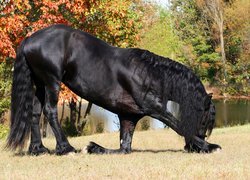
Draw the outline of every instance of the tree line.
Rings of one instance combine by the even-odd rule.
[[[195,2],[187,1],[184,3],[181,1],[174,1],[173,6],[171,7],[174,17],[176,31],[183,42],[191,45],[191,49],[188,50],[186,55],[193,55],[193,58],[189,58],[189,64],[194,67],[203,79],[207,79],[209,82],[222,87],[224,92],[227,92],[233,94],[242,94],[249,95],[249,77],[250,73],[249,48],[250,47],[249,40],[249,23],[250,13],[249,15],[250,2],[245,0],[196,0]],[[182,10],[180,14],[180,9]]]
[[[250,32],[250,16],[249,12],[250,6],[250,1],[244,0],[193,0],[189,1],[175,0],[170,0],[166,9],[158,8],[158,15],[152,14],[153,18],[149,19],[151,26],[144,32],[140,46],[141,46],[184,63],[195,71],[200,77],[205,84],[218,88],[222,94],[239,95],[244,95],[249,96],[250,90],[250,40],[249,36]],[[155,9],[151,11],[155,12]]]

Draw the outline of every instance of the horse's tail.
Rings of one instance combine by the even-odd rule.
[[[33,88],[33,84],[31,75],[31,71],[27,63],[24,53],[24,49],[25,43],[27,39],[24,39],[21,44],[17,51],[16,59],[14,65],[13,82],[12,86],[11,99],[11,110],[10,129],[9,136],[8,136],[6,148],[11,150],[15,150],[19,147],[21,149],[24,147],[26,139],[28,138],[30,132],[33,107],[33,95],[34,97]]]

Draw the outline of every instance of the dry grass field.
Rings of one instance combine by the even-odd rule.
[[[54,179],[132,179],[211,179],[250,179],[250,125],[229,128],[216,129],[208,141],[220,144],[223,149],[212,154],[190,154],[183,151],[184,140],[171,130],[160,130],[139,132],[135,132],[133,144],[134,153],[126,155],[91,155],[83,153],[71,154],[66,156],[44,155],[38,157],[25,155],[16,155],[12,152],[8,152],[1,149],[0,160],[0,179]],[[72,145],[79,149],[87,145],[89,141],[94,141],[106,147],[114,148],[118,148],[118,133],[109,133],[73,138],[69,139]],[[55,146],[55,138],[46,138],[43,143],[52,150]],[[1,148],[5,145],[2,140],[0,143]]]

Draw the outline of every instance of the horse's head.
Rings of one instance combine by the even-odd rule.
[[[198,136],[203,139],[211,134],[215,124],[215,107],[211,99],[212,99],[212,94],[208,94],[205,98],[204,104],[204,108],[201,121],[200,122],[198,133]]]
[[[193,139],[191,143],[186,143],[185,147],[183,148],[189,152],[201,152],[210,153],[220,149],[222,148],[220,146],[216,144],[212,144],[205,141],[205,138],[211,134],[215,124],[215,107],[212,101],[211,102],[212,96],[212,94],[207,94],[209,95],[206,95],[204,103],[204,108],[202,111],[202,117],[200,122],[198,125],[198,129],[197,134]]]

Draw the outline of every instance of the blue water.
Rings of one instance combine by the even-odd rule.
[[[250,123],[250,100],[245,100],[239,99],[241,100],[233,99],[224,99],[220,100],[214,100],[215,105],[216,109],[216,127],[225,127],[230,126],[241,125]]]

